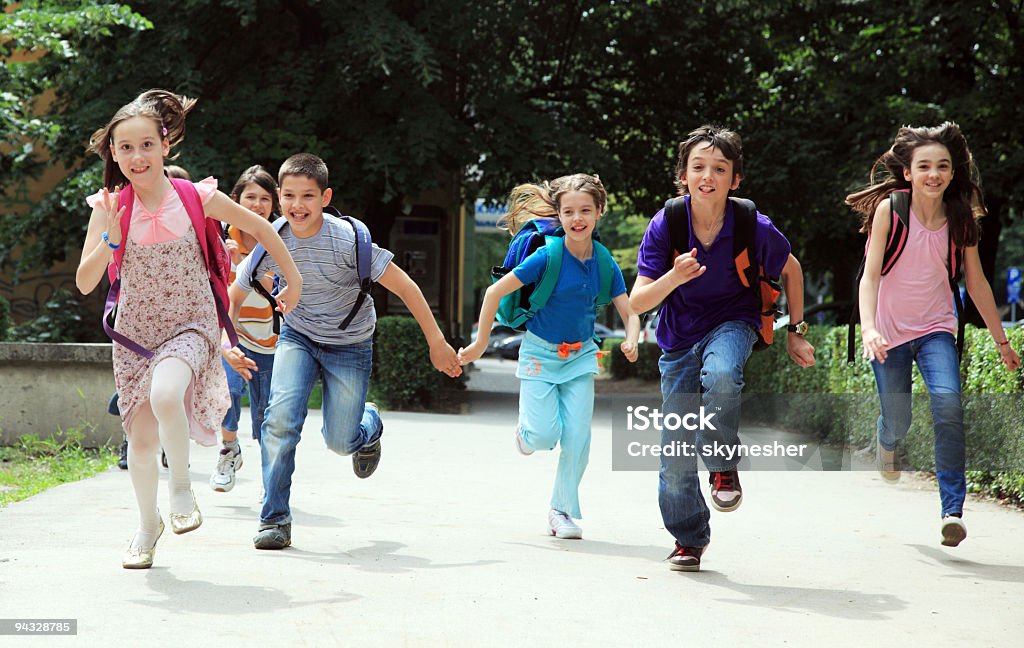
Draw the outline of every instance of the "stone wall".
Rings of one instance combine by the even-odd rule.
[[[48,439],[60,430],[79,429],[85,436],[83,443],[89,447],[120,443],[122,432],[119,418],[106,413],[107,404],[114,390],[111,344],[50,344],[0,343],[0,445],[12,445],[20,435],[32,434]]]

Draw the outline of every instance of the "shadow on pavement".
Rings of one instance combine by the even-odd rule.
[[[457,563],[432,563],[429,559],[396,553],[408,546],[401,543],[385,541],[372,541],[370,545],[345,551],[341,550],[335,553],[304,550],[295,545],[280,551],[265,551],[260,554],[275,554],[287,558],[350,566],[367,571],[392,574],[424,569],[443,569],[487,566],[506,562],[497,560],[485,560]]]
[[[138,599],[131,602],[151,607],[170,610],[176,613],[194,613],[221,616],[228,614],[256,614],[310,605],[319,607],[325,604],[354,602],[362,596],[346,592],[336,593],[332,596],[306,601],[297,601],[281,590],[269,587],[231,585],[199,580],[182,580],[177,578],[171,570],[165,567],[155,567],[147,571],[146,584],[151,590],[166,597],[158,601]]]
[[[907,607],[904,600],[889,594],[871,594],[848,589],[809,588],[745,584],[732,581],[724,574],[703,568],[700,572],[679,573],[680,577],[692,578],[696,582],[723,588],[744,595],[747,599],[716,599],[722,602],[753,606],[802,614],[809,613],[843,619],[875,621],[889,620],[893,614]]]
[[[916,550],[932,561],[953,569],[956,573],[942,575],[947,577],[951,576],[959,578],[977,578],[991,581],[1020,583],[1024,582],[1024,567],[1017,565],[991,564],[980,563],[952,556],[944,550],[924,545],[909,544],[908,546]]]

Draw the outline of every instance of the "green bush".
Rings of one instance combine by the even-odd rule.
[[[661,355],[661,351],[657,344],[649,343],[642,343],[638,345],[638,360],[634,363],[630,363],[622,352],[620,346],[624,338],[608,338],[602,341],[602,350],[604,357],[602,361],[602,368],[606,368],[614,380],[633,378],[649,381],[656,381],[660,379],[658,361]]]
[[[374,354],[371,390],[389,409],[444,409],[450,402],[457,391],[465,388],[462,379],[454,380],[437,371],[430,362],[429,350],[422,333],[414,318],[407,316],[386,316],[378,319],[374,339]]]
[[[55,291],[45,304],[41,314],[33,319],[12,328],[8,338],[13,341],[36,343],[90,342],[107,341],[98,320],[83,320],[82,314],[89,311],[80,302],[81,296],[67,289],[62,288]]]
[[[816,348],[817,366],[804,370],[788,359],[784,344],[752,354],[745,371],[748,392],[786,395],[773,401],[778,406],[760,408],[759,420],[816,434],[823,438],[865,449],[875,443],[879,405],[873,373],[869,364],[860,358],[860,338],[857,330],[855,362],[847,363],[847,330],[846,326],[827,329],[812,328],[807,337]],[[1024,390],[1024,373],[1006,371],[987,329],[967,328],[961,369],[968,465],[997,467],[1001,470],[968,471],[971,490],[1024,500],[1024,444],[1020,432],[1024,427],[1024,408],[1020,408],[1020,396]],[[927,388],[916,368],[912,380],[913,403],[912,410],[913,421],[904,444],[909,463],[917,470],[934,470],[933,427]],[[1007,332],[1014,349],[1024,349],[1024,329],[1018,327]],[[783,406],[796,401],[800,406]],[[747,409],[743,416],[756,414]]]
[[[6,341],[8,339],[9,331],[11,327],[10,312],[10,303],[0,295],[0,342]]]

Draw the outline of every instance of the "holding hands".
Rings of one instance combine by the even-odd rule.
[[[620,349],[628,361],[632,363],[636,362],[638,358],[638,346],[636,342],[623,341],[620,345]]]
[[[430,357],[434,368],[452,378],[455,378],[462,374],[461,364],[463,364],[453,348],[446,342],[442,340],[441,341],[430,345]]]

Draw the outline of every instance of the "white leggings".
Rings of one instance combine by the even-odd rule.
[[[169,477],[170,511],[174,513],[190,513],[192,504],[189,471],[189,424],[185,407],[185,395],[192,381],[193,374],[190,366],[180,358],[169,357],[160,362],[154,367],[149,401],[140,404],[128,434],[128,470],[134,488],[140,515],[140,531],[147,534],[155,533],[158,526],[157,488],[158,478],[157,455],[161,445],[167,458]]]

